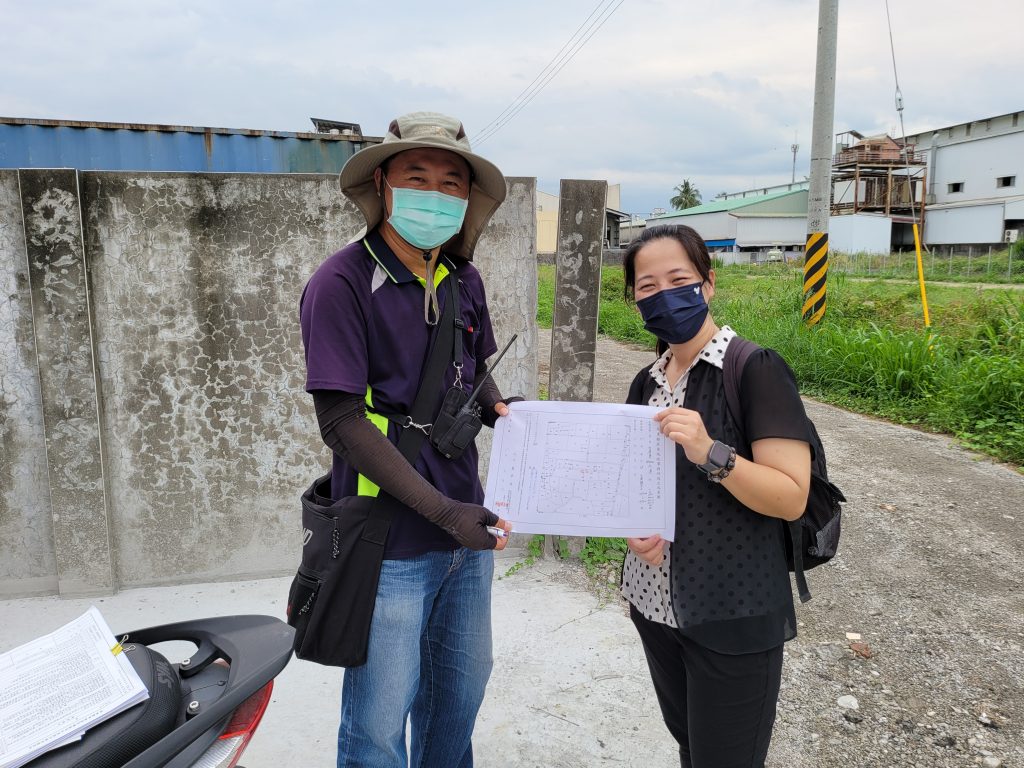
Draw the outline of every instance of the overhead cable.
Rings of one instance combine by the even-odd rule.
[[[540,92],[576,55],[597,32],[625,0],[602,0],[563,47],[527,88],[474,138],[474,145],[478,146],[490,138],[513,119],[519,112],[537,96]]]

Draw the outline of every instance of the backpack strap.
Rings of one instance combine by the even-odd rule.
[[[746,443],[746,438],[743,431],[742,409],[740,403],[740,383],[744,367],[751,354],[761,349],[758,344],[737,335],[728,343],[723,362],[723,382],[727,408]],[[788,532],[792,553],[792,568],[801,602],[807,603],[811,598],[803,567],[803,530],[799,519],[792,521],[783,521]]]
[[[762,348],[755,343],[737,335],[731,340],[726,348],[723,363],[723,381],[727,407],[733,419],[734,423],[739,429],[742,435],[744,426],[742,409],[740,403],[740,383],[745,364],[751,355]]]

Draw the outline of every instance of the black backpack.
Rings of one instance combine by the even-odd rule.
[[[789,570],[794,573],[801,602],[807,602],[811,598],[804,572],[831,560],[838,548],[841,526],[841,503],[846,501],[845,495],[828,478],[824,448],[812,421],[807,417],[807,422],[811,451],[811,480],[806,510],[801,517],[789,523],[782,521],[790,533],[786,538],[786,557]],[[739,396],[743,368],[751,354],[760,349],[758,345],[737,335],[727,345],[723,363],[723,377],[727,406],[734,423],[742,433],[743,424]]]

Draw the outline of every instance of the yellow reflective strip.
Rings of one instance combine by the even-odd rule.
[[[448,276],[449,272],[446,266],[443,262],[440,261],[434,272],[434,282],[435,288],[440,285],[441,281]],[[426,284],[425,278],[417,275],[416,276],[417,281],[425,288]]]
[[[393,282],[397,282],[394,276],[390,272],[373,250],[368,241],[365,237],[362,242],[364,246],[378,265],[379,265]]]
[[[379,493],[379,487],[366,477],[360,474],[357,477],[357,495],[376,497]],[[388,422],[387,418],[378,414],[367,411],[366,416],[386,437],[388,432]],[[372,407],[372,388],[368,386],[365,398],[366,404]]]

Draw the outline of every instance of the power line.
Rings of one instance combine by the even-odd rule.
[[[626,0],[606,0],[602,0],[595,9],[580,26],[563,48],[520,95],[474,139],[474,145],[478,146],[490,138],[508,123],[539,94],[542,89],[568,64]],[[584,33],[573,42],[582,28]],[[567,46],[571,46],[570,51],[565,51]],[[594,20],[587,26],[590,19]]]
[[[902,148],[907,174],[907,180],[912,218],[915,224],[917,223],[917,215],[914,188],[914,176],[910,167],[910,156],[907,149],[906,136],[903,113],[904,105],[902,93],[899,85],[891,18],[888,0],[885,0],[885,5],[894,75],[895,89],[895,105],[899,118]],[[927,190],[921,190],[926,194]]]
[[[542,89],[570,62],[622,4],[625,0],[618,0],[615,5],[606,7],[599,16],[585,31],[585,36],[580,39],[554,70],[550,71],[547,75],[517,107],[500,122],[493,127],[486,135],[477,140],[477,144],[487,140],[508,123],[539,94]]]
[[[605,4],[606,0],[600,0],[597,6],[591,12],[585,20],[581,23],[562,47],[527,87],[495,118],[478,132],[477,136],[482,136],[510,110],[545,74],[550,67],[559,59],[562,53],[573,41],[583,28],[598,11],[601,6]]]

